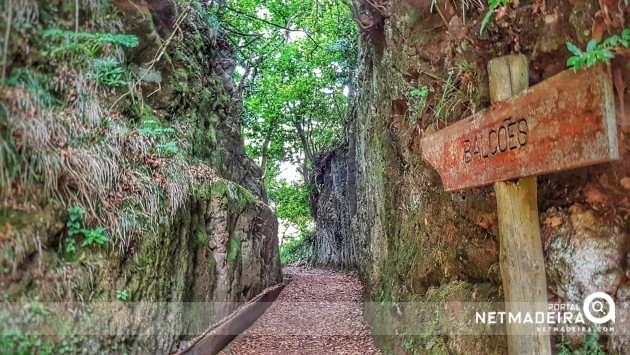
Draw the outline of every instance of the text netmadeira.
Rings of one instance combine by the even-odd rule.
[[[527,120],[523,118],[519,119],[514,119],[508,116],[498,128],[476,135],[473,140],[464,140],[464,151],[463,158],[466,163],[470,163],[476,158],[483,159],[523,147],[527,144],[528,132],[528,125]]]

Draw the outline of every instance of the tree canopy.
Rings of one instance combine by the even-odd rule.
[[[304,192],[296,191],[308,184],[311,164],[317,154],[331,145],[335,137],[341,130],[347,114],[351,76],[356,63],[357,31],[349,10],[340,0],[235,0],[222,2],[212,8],[222,32],[228,36],[234,47],[238,63],[236,75],[244,100],[242,119],[247,152],[265,170],[265,181],[280,218],[285,218],[303,233],[308,225],[308,198],[304,199]],[[279,179],[280,166],[288,163],[297,166],[304,185],[288,183]]]

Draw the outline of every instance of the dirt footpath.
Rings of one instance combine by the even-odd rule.
[[[247,331],[239,335],[221,354],[374,354],[382,353],[375,346],[368,327],[362,316],[362,286],[357,276],[334,271],[317,269],[288,267],[284,269],[285,275],[293,278],[292,282],[286,287],[276,301]]]

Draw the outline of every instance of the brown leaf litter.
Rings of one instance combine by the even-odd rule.
[[[286,267],[285,274],[293,279],[274,303],[250,328],[236,338],[221,354],[381,354],[375,345],[368,326],[363,319],[362,286],[357,276],[336,271],[294,267]]]

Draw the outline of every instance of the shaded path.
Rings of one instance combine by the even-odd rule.
[[[223,354],[381,354],[373,342],[369,329],[362,317],[362,286],[357,276],[327,270],[287,267],[284,273],[294,279],[284,290],[273,305],[246,331],[240,335],[221,353]]]

